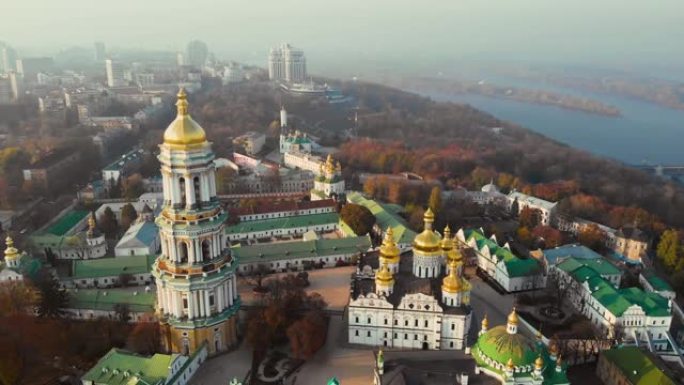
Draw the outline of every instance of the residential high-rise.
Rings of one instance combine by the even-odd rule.
[[[10,47],[5,45],[0,50],[0,72],[8,72],[15,69],[16,59],[16,51]]]
[[[187,48],[187,52],[185,64],[200,68],[202,68],[206,63],[209,54],[207,45],[203,42],[198,40],[193,40],[188,44]]]
[[[123,67],[120,63],[115,61],[111,59],[106,59],[105,61],[107,84],[110,87],[115,87],[125,85],[124,75],[124,71]]]
[[[94,43],[95,57],[94,55],[95,61],[100,62],[104,61],[106,58],[106,48],[104,43],[99,41]]]
[[[224,226],[227,216],[217,198],[216,191],[214,155],[203,128],[190,117],[185,92],[181,89],[178,95],[176,119],[166,129],[159,157],[163,182],[163,208],[156,220],[160,232],[161,254],[153,266],[152,273],[156,280],[157,294],[157,307],[162,327],[162,342],[168,351],[183,354],[191,354],[199,349],[206,343],[210,355],[224,351],[236,343],[237,314],[240,304],[236,283],[235,271],[238,265],[226,245]]]
[[[269,79],[274,80],[285,81],[294,83],[303,82],[306,78],[306,59],[302,50],[293,47],[288,44],[284,44],[279,47],[275,47],[270,50],[268,67],[269,71]]]

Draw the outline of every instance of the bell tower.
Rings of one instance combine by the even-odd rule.
[[[235,272],[237,265],[226,246],[224,225],[227,215],[221,207],[216,195],[214,154],[201,126],[189,116],[186,92],[182,88],[178,95],[176,119],[166,129],[159,156],[163,186],[163,208],[156,220],[160,232],[161,252],[154,265],[152,273],[155,278],[157,289],[157,310],[161,323],[163,345],[170,353],[191,354],[206,343],[210,355],[225,351],[236,342],[237,312],[241,303],[237,291]]]

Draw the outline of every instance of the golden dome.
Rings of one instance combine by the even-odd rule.
[[[392,228],[388,227],[386,231],[384,239],[382,244],[380,248],[380,254],[381,260],[387,263],[398,263],[401,251],[394,241],[394,236]]]
[[[515,307],[513,307],[513,308],[507,319],[508,324],[517,325],[518,323],[518,318]]]
[[[6,261],[8,259],[14,259],[18,257],[19,255],[19,251],[14,246],[13,239],[9,236],[7,236],[6,241],[6,248],[4,253]]]
[[[431,208],[429,206],[428,208],[424,214],[424,221],[426,222],[430,222],[430,223],[434,222],[435,216],[435,215]]]
[[[540,370],[543,368],[544,362],[541,355],[539,355],[535,361],[535,369]]]
[[[331,154],[328,154],[325,164],[325,168],[324,166],[325,171],[327,174],[331,174],[335,173],[336,169],[336,167],[333,158]]]
[[[450,266],[450,271],[448,275],[444,277],[442,285],[442,290],[445,292],[454,294],[463,291],[463,286],[461,281],[461,277],[457,276],[457,266],[454,262]]]
[[[512,358],[509,358],[509,359],[506,365],[508,369],[512,371],[514,368],[514,364]]]
[[[376,283],[382,283],[380,284],[390,285],[393,283],[394,279],[392,273],[390,272],[386,263],[382,263],[381,266],[376,273],[375,277]]]
[[[452,249],[447,252],[447,258],[449,263],[453,262],[462,263],[463,259],[463,257],[461,252],[455,245]]]
[[[451,236],[451,232],[450,227],[446,225],[443,232],[443,237],[441,241],[441,248],[446,251],[450,250],[454,248],[454,244],[453,240]]]
[[[164,133],[164,143],[170,145],[185,146],[201,144],[206,142],[206,134],[202,127],[192,119],[188,112],[188,108],[187,95],[182,87],[177,95],[178,99],[176,104],[177,108],[177,117],[167,128]]]
[[[489,325],[488,319],[486,314],[485,313],[483,320],[481,321],[481,325],[482,329],[487,329]]]
[[[440,251],[441,236],[436,232],[432,230],[432,225],[435,217],[433,211],[428,207],[424,214],[424,230],[414,238],[413,245],[416,248],[421,251],[428,252],[436,252]]]

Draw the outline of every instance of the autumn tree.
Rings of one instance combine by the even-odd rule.
[[[358,235],[364,235],[370,232],[375,224],[375,217],[365,206],[349,203],[341,208],[340,215],[341,219]]]
[[[603,250],[605,246],[606,234],[595,224],[591,224],[587,226],[584,226],[579,232],[577,237],[580,244],[599,252]]]
[[[107,238],[113,238],[118,232],[118,223],[116,217],[114,213],[110,207],[106,207],[103,213],[98,219],[97,224],[101,231],[105,234]]]
[[[39,292],[31,285],[25,281],[10,281],[0,285],[0,314],[5,315],[27,314],[33,311],[34,307],[38,304],[39,298]]]
[[[69,294],[60,285],[56,278],[51,273],[49,270],[45,269],[40,271],[35,283],[39,293],[39,299],[37,309],[38,314],[40,317],[51,318],[57,318],[63,316],[63,310],[68,306],[69,300]]]
[[[124,230],[128,229],[133,222],[138,218],[138,214],[134,207],[131,203],[128,203],[122,207],[121,212],[121,228]]]
[[[667,269],[674,270],[681,256],[682,247],[680,243],[679,234],[675,229],[668,229],[662,234],[656,250],[657,257]]]
[[[126,347],[130,350],[143,355],[150,355],[158,352],[160,348],[160,342],[161,338],[160,334],[159,325],[157,322],[137,322],[126,340]]]
[[[440,187],[438,186],[434,186],[431,191],[428,202],[428,206],[432,209],[432,211],[436,213],[440,212],[440,211],[442,207],[442,192]]]
[[[327,323],[325,317],[321,311],[310,311],[302,318],[294,322],[287,330],[287,334],[290,344],[291,349],[295,357],[306,360],[312,357],[325,343],[327,331]]]
[[[249,281],[254,287],[254,291],[259,292],[265,292],[267,288],[263,284],[264,279],[273,272],[270,266],[264,263],[260,263],[254,269],[249,272],[248,277]]]
[[[137,199],[141,195],[145,192],[144,188],[143,179],[140,173],[136,173],[126,178],[122,183],[122,197],[129,200]]]
[[[532,208],[526,206],[520,211],[519,218],[519,223],[521,227],[527,227],[528,229],[532,229],[539,225],[541,221],[541,214],[540,210]]]
[[[543,241],[544,247],[547,248],[552,248],[560,246],[564,243],[564,237],[560,231],[552,227],[544,225],[539,225],[532,229],[531,235],[534,239]]]

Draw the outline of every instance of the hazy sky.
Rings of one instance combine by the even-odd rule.
[[[117,47],[182,50],[190,39],[202,39],[219,57],[254,62],[261,61],[270,46],[286,41],[306,50],[311,72],[324,72],[327,66],[352,66],[358,62],[387,64],[395,62],[418,63],[467,58],[500,61],[528,60],[631,67],[684,68],[684,0],[345,0],[87,0],[3,0],[3,19],[0,25],[0,37],[26,54],[76,45],[92,46],[94,40],[103,40],[111,50]]]

